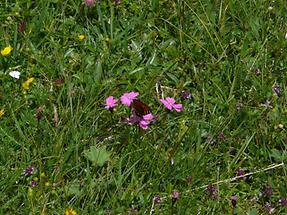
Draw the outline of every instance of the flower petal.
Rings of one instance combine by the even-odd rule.
[[[139,126],[144,129],[147,129],[149,124],[147,121],[143,120],[142,119],[139,123]]]
[[[175,104],[175,99],[170,97],[168,97],[167,96],[166,101],[171,105]]]
[[[124,93],[121,97],[120,99],[122,103],[123,104],[129,106],[130,106],[132,102],[139,94],[138,92],[126,92],[128,93]]]
[[[165,107],[170,110],[172,110],[172,107],[169,102],[168,102],[164,99],[160,99],[160,100]]]
[[[181,112],[182,108],[182,104],[174,104],[173,107],[177,112]]]
[[[144,114],[143,118],[145,121],[149,121],[153,120],[154,116],[150,113],[145,115]]]
[[[114,99],[113,96],[110,96],[106,98],[105,103],[105,108],[107,109],[114,108],[112,107],[117,106],[116,102],[119,100]]]
[[[140,94],[137,92],[131,92],[129,93],[128,94],[128,95],[130,99],[134,99]]]
[[[131,105],[131,101],[127,96],[123,95],[123,97],[122,95],[120,99],[122,104],[125,105],[130,106]]]

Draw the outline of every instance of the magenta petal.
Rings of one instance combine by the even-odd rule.
[[[133,100],[134,99],[140,94],[137,92],[130,92],[128,96],[129,96],[129,98]]]
[[[173,107],[177,112],[181,112],[182,108],[182,104],[174,104]]]
[[[106,100],[106,103],[109,104],[114,105],[118,105],[115,103],[119,100],[116,99],[115,100],[113,96],[109,96]]]
[[[149,121],[153,120],[154,116],[150,113],[151,114],[147,114],[143,116],[143,118],[145,121]]]
[[[160,100],[165,107],[170,110],[172,110],[172,106],[164,99],[160,99]]]
[[[134,92],[126,92],[128,93],[124,93],[121,97],[120,99],[121,99],[122,104],[129,106],[130,106],[132,102],[139,94],[140,93]]]
[[[171,98],[172,97],[168,97],[167,96],[166,101],[171,105],[175,104],[175,99]]]
[[[123,95],[123,97],[122,95],[120,99],[122,104],[129,106],[131,105],[131,101],[127,96]]]
[[[144,129],[147,129],[149,124],[147,121],[143,120],[142,119],[139,123],[139,126]]]
[[[108,109],[112,108],[118,105],[115,103],[119,100],[113,98],[113,96],[110,96],[106,98],[105,103],[105,108]]]
[[[107,102],[105,103],[108,103],[113,100],[113,96],[108,96],[110,97],[107,97],[105,101]]]

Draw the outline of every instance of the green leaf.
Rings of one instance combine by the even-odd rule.
[[[95,73],[95,80],[96,84],[99,84],[101,80],[103,73],[102,65],[100,61],[98,62],[97,63]]]
[[[169,72],[166,73],[169,78],[177,84],[179,81],[177,77],[173,74]]]
[[[97,148],[96,146],[93,146],[89,149],[91,150],[86,151],[85,156],[86,154],[87,159],[88,159],[94,164],[92,165],[102,166],[108,161],[110,161],[110,157],[111,153],[106,150],[106,147]]]

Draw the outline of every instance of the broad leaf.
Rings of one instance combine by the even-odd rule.
[[[97,148],[96,146],[92,146],[85,154],[88,159],[93,163],[93,165],[103,166],[105,163],[106,162],[110,160],[110,157],[111,153],[106,150],[106,147]]]

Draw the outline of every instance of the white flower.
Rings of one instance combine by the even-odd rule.
[[[287,32],[285,35],[285,39],[287,40]]]
[[[9,75],[14,78],[17,79],[21,78],[20,77],[20,72],[18,71],[12,71],[8,73],[10,74]]]

